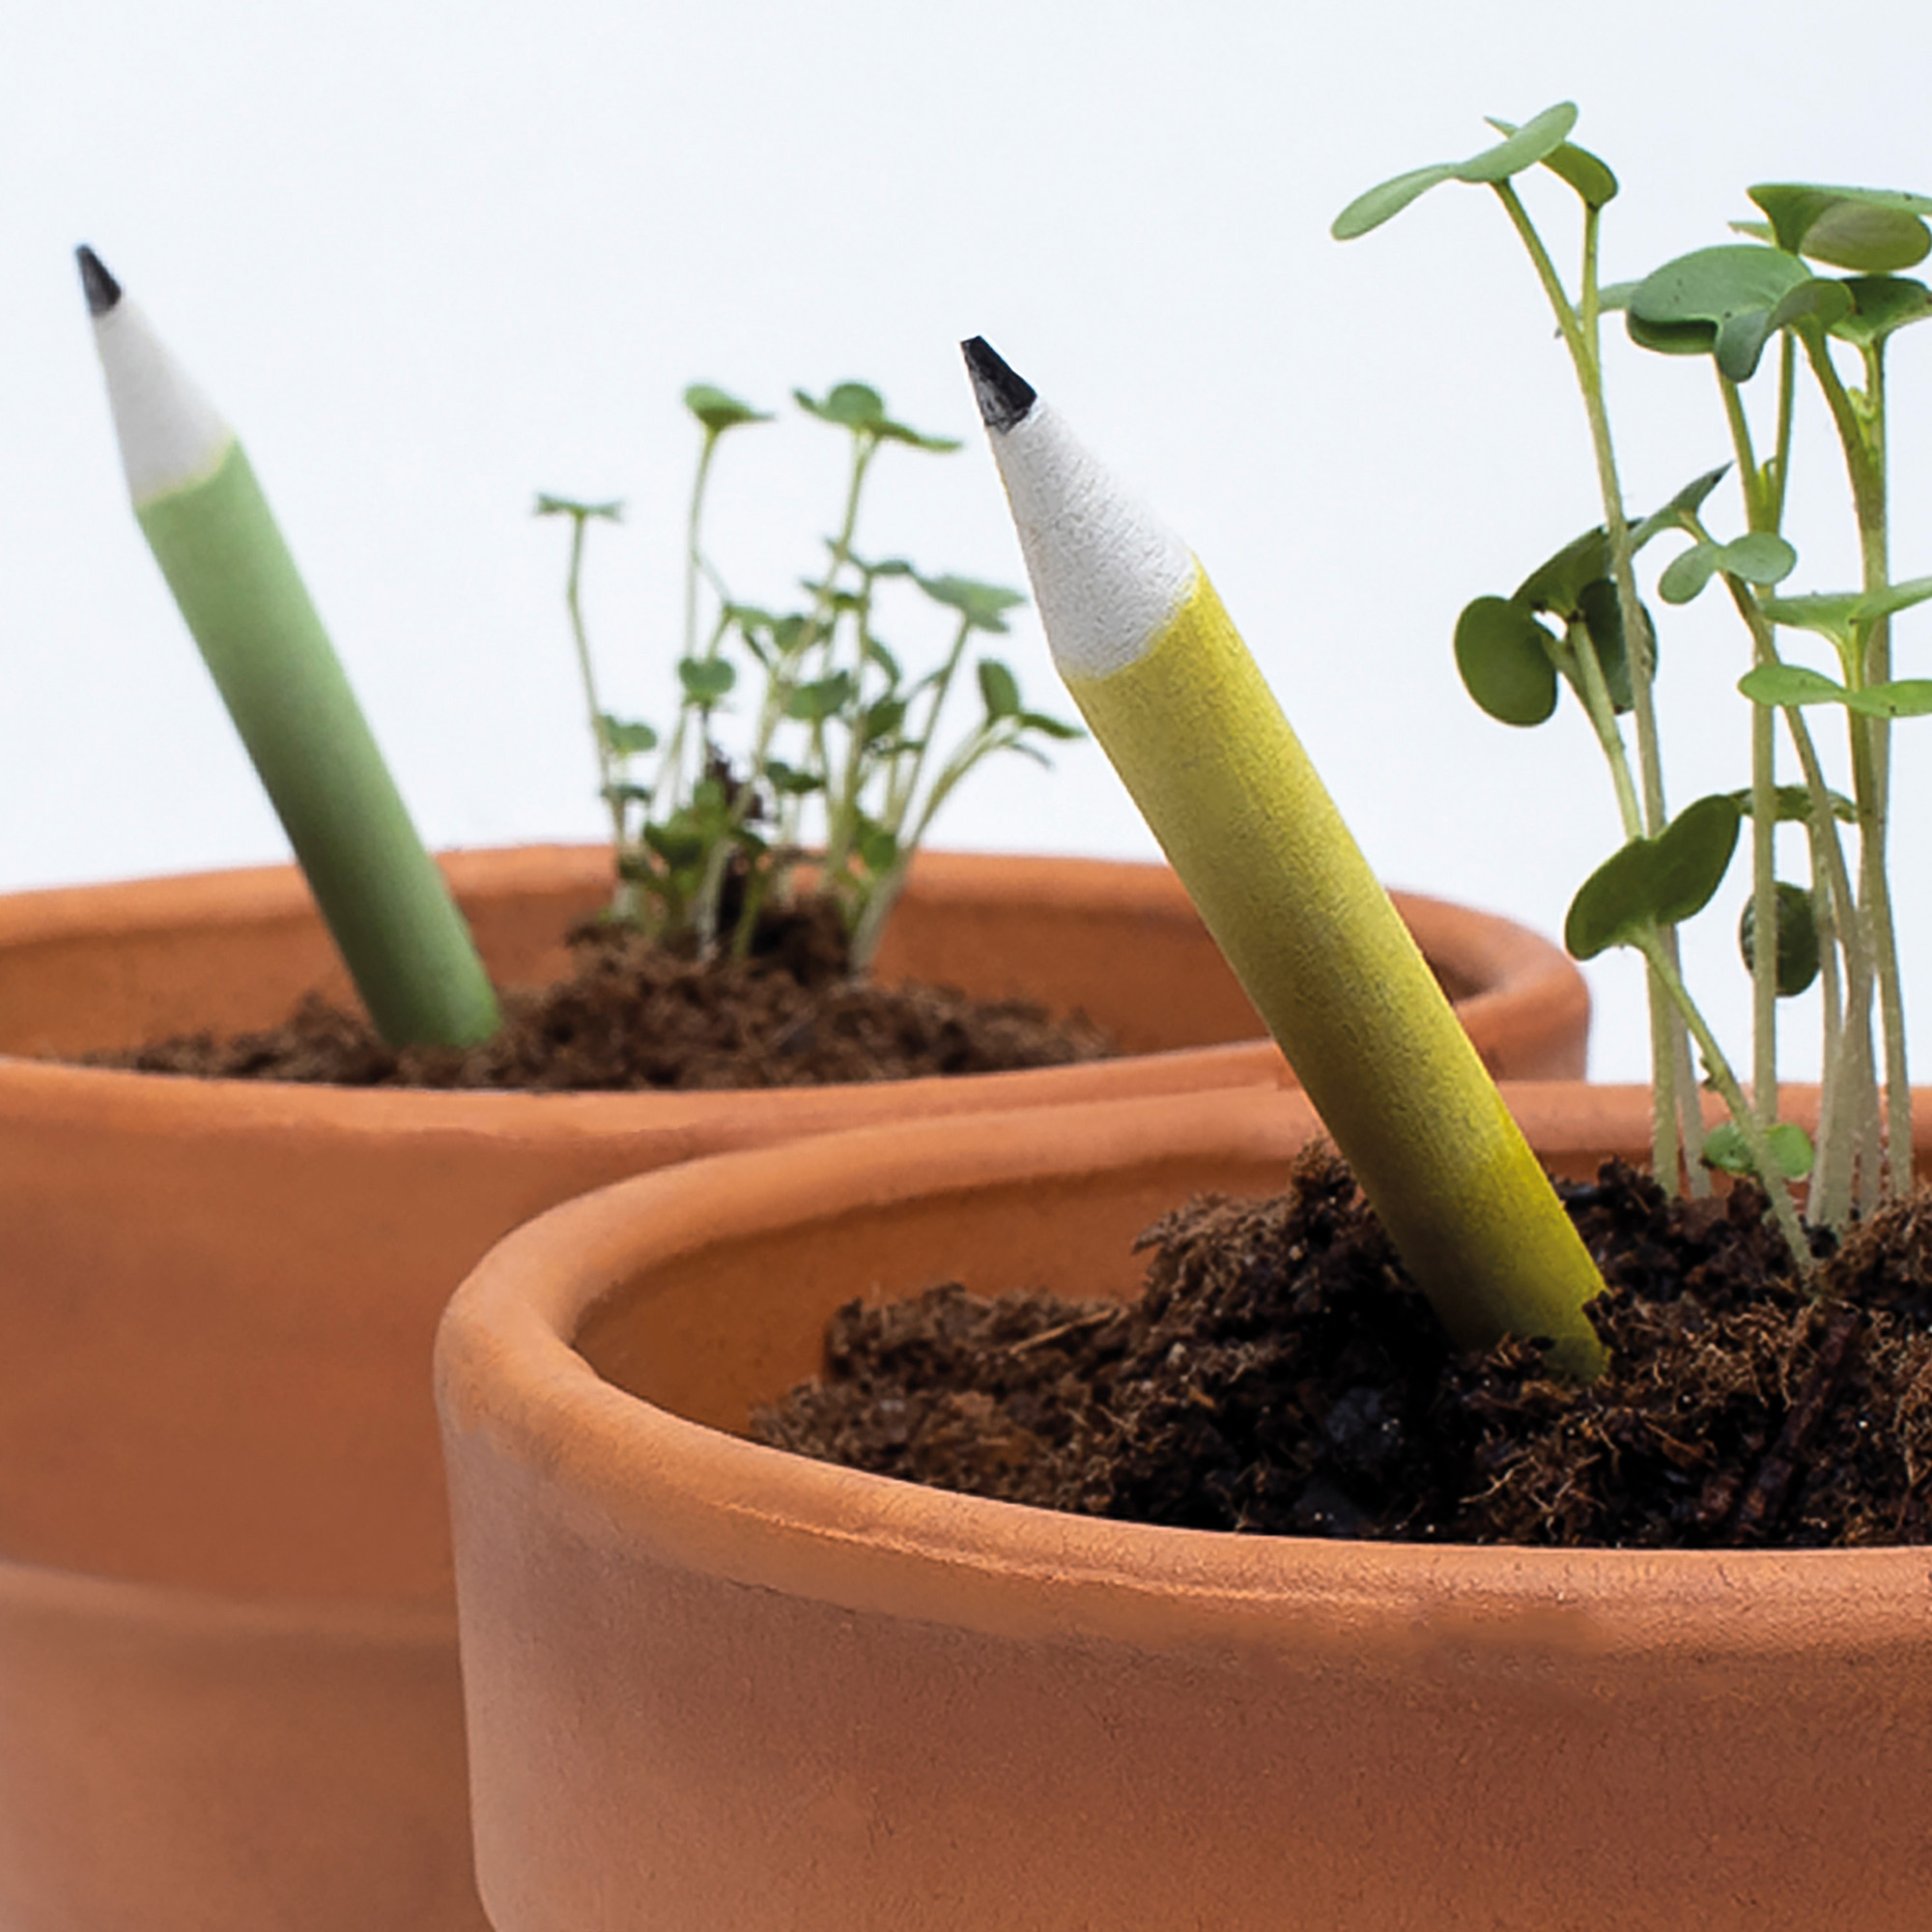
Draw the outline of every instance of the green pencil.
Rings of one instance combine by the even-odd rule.
[[[462,916],[415,830],[235,433],[204,396],[90,247],[76,251],[135,514],[275,810],[351,976],[379,1031],[390,1044],[470,1044],[492,1037],[500,1022],[496,997]]]

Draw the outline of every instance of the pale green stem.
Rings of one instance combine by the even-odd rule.
[[[1548,253],[1509,180],[1493,185],[1529,255],[1575,366],[1590,431],[1630,669],[1645,829],[1654,838],[1664,827],[1665,811],[1652,684],[1653,668],[1636,593],[1630,537],[1603,390],[1595,296],[1599,210],[1585,208],[1583,238],[1583,287],[1586,312],[1581,316],[1570,302]],[[1649,984],[1653,1086],[1653,1165],[1665,1183],[1679,1172],[1680,1106],[1689,1124],[1696,1103],[1694,1086],[1687,1093],[1681,1083],[1683,1029],[1654,972]],[[1702,1192],[1707,1180],[1693,1159],[1683,1169],[1692,1193]],[[1666,958],[1676,957],[1675,933],[1663,936]]]
[[[1662,948],[1661,935],[1654,928],[1635,943],[1651,962],[1702,1056],[1712,1079],[1745,1141],[1760,1181],[1801,1278],[1808,1278],[1812,1270],[1810,1249],[1789,1187],[1776,1159],[1764,1125],[1748,1102],[1721,1048],[1690,998],[1675,964]]]
[[[1911,1187],[1911,1102],[1896,939],[1886,874],[1889,721],[1850,714],[1855,796],[1861,838],[1861,918],[1872,954],[1883,1032],[1886,1097],[1886,1173],[1892,1190],[1903,1193]],[[1814,326],[1804,330],[1804,346],[1838,433],[1853,495],[1861,540],[1862,587],[1868,595],[1887,587],[1889,573],[1882,342],[1864,353],[1868,388],[1862,407],[1847,392],[1833,363],[1826,335]],[[1889,675],[1889,625],[1882,617],[1844,665],[1847,685],[1855,688]]]

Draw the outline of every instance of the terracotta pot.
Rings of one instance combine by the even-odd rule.
[[[1132,1235],[1198,1188],[1268,1192],[1315,1124],[1300,1094],[1237,1093],[949,1122],[702,1162],[573,1202],[503,1242],[455,1297],[439,1339],[439,1385],[452,1491],[481,1889],[497,1932],[702,1927],[707,1932],[1277,1932],[1291,1926],[1548,1932],[1560,1925],[1634,1932],[1918,1932],[1932,1901],[1932,1551],[1681,1553],[1440,1548],[1250,1538],[1085,1520],[921,1489],[786,1456],[738,1438],[749,1409],[815,1367],[823,1318],[853,1293],[891,1297],[938,1280],[1125,1293],[1141,1272]],[[1643,1095],[1562,1087],[1516,1094],[1532,1131],[1579,1098],[1627,1152],[1643,1141]]]
[[[932,856],[917,871],[883,969],[1084,1006],[1141,1056],[1092,1067],[876,1087],[747,1094],[573,1095],[410,1094],[185,1081],[0,1059],[0,1923],[11,1932],[473,1932],[445,1505],[428,1386],[432,1330],[446,1295],[495,1239],[545,1208],[611,1180],[720,1148],[767,1144],[838,1125],[1051,1099],[1279,1081],[1280,1060],[1259,1043],[1159,1050],[1251,1035],[1253,1022],[1170,876],[1159,867]],[[341,985],[298,877],[283,868],[0,899],[0,1049],[21,1056],[127,1042],[166,1031],[271,1023],[311,984]],[[1506,923],[1410,899],[1408,913],[1495,1064],[1579,1065],[1586,1011],[1579,980],[1551,947]],[[603,899],[608,861],[593,847],[462,855],[448,867],[492,966],[502,979],[536,979],[561,964],[560,932]]]

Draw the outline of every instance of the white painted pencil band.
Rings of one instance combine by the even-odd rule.
[[[496,996],[460,913],[411,820],[242,449],[233,432],[89,248],[78,259],[135,514],[309,882],[314,897],[377,1028],[391,1044],[469,1044],[490,1037],[500,1024]]]
[[[977,339],[965,350],[1052,651],[1069,690],[1415,1275],[1459,1344],[1485,1344],[1506,1333],[1549,1338],[1554,1360],[1574,1374],[1596,1374],[1605,1355],[1581,1307],[1603,1288],[1601,1277],[1400,917],[1373,874],[1202,570],[1185,545],[1118,486],[1031,388]]]

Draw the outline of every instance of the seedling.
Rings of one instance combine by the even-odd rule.
[[[1809,1176],[1811,1220],[1832,1226],[1911,1179],[1911,1107],[1897,956],[1886,866],[1891,721],[1932,710],[1932,680],[1892,679],[1890,631],[1894,614],[1932,596],[1932,577],[1895,583],[1889,577],[1885,347],[1897,329],[1932,315],[1932,293],[1897,273],[1932,253],[1932,197],[1855,188],[1765,184],[1747,191],[1763,218],[1733,224],[1747,240],[1698,250],[1632,282],[1599,284],[1599,224],[1619,185],[1605,162],[1568,140],[1577,110],[1555,105],[1469,159],[1412,170],[1359,196],[1332,225],[1338,240],[1364,235],[1443,182],[1489,185],[1525,246],[1577,376],[1595,458],[1604,520],[1529,574],[1511,595],[1476,598],[1456,624],[1455,655],[1467,690],[1489,715],[1518,727],[1543,723],[1567,684],[1585,710],[1609,766],[1626,841],[1580,888],[1566,918],[1565,940],[1579,959],[1626,945],[1645,958],[1651,986],[1655,1163],[1660,1177],[1707,1189],[1706,1165],[1757,1175],[1801,1266],[1810,1250],[1788,1182]],[[1655,538],[1689,536],[1655,582],[1662,604],[1686,604],[1720,579],[1749,637],[1750,666],[1739,687],[1753,705],[1749,785],[1667,813],[1654,692],[1659,639],[1637,589],[1635,558]],[[1632,339],[1649,351],[1709,357],[1731,447],[1732,464],[1703,472],[1651,516],[1633,519],[1624,506],[1605,393],[1601,319],[1621,309]],[[1778,595],[1799,560],[1784,532],[1799,362],[1821,390],[1844,455],[1863,580],[1851,593]],[[1748,818],[1754,889],[1739,939],[1753,982],[1754,1046],[1748,1094],[1697,1009],[1681,974],[1675,928],[1711,902]],[[1817,981],[1823,997],[1824,1072],[1818,1145],[1777,1115],[1776,1002]],[[1569,185],[1581,205],[1580,268],[1576,291],[1566,288],[1515,184],[1539,166]],[[1850,799],[1830,789],[1805,711],[1823,703],[1841,709],[1847,734]],[[1775,828],[1789,820],[1805,828],[1811,877],[1801,885],[1776,878]],[[1760,459],[1744,389],[1764,366],[1776,368],[1770,453]],[[1780,628],[1825,637],[1835,651],[1836,678],[1781,657]],[[1729,469],[1740,482],[1743,531],[1719,538],[1703,512]],[[1689,1046],[1730,1111],[1730,1123],[1703,1136]],[[1775,729],[1781,719],[1800,781],[1777,782]],[[1883,1101],[1873,1034],[1875,1005],[1883,1049]],[[1634,729],[1635,770],[1622,735],[1625,717]],[[1817,273],[1813,262],[1853,271],[1842,278]]]
[[[821,397],[794,391],[800,412],[847,435],[849,457],[844,496],[821,571],[803,581],[803,605],[777,612],[738,601],[704,548],[703,520],[716,451],[725,434],[774,417],[707,384],[684,391],[701,437],[687,518],[678,706],[668,731],[611,714],[600,699],[582,607],[582,567],[588,525],[620,520],[621,505],[539,496],[536,514],[568,518],[573,526],[565,599],[596,750],[600,793],[610,812],[620,885],[611,914],[669,942],[744,954],[761,910],[793,890],[795,871],[810,859],[817,883],[839,906],[856,972],[870,962],[918,848],[942,806],[968,775],[993,753],[1009,750],[1046,763],[1041,742],[1078,737],[1078,727],[1026,707],[1012,668],[996,656],[974,660],[980,716],[950,742],[941,737],[942,717],[975,638],[1004,635],[1021,593],[965,577],[924,575],[904,558],[867,559],[856,546],[861,505],[874,463],[889,443],[936,454],[958,448],[956,440],[923,435],[890,415],[877,390],[847,382]],[[884,610],[908,592],[950,614],[952,635],[933,668],[914,677],[881,634]]]

